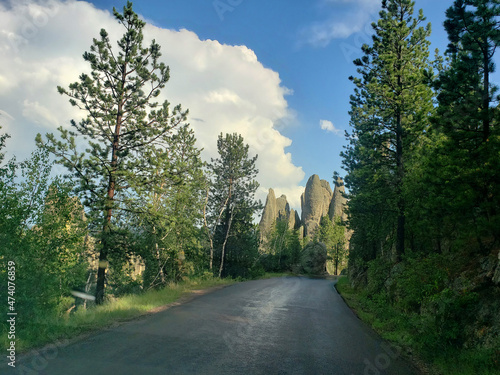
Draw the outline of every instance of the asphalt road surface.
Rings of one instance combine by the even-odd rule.
[[[183,374],[220,375],[254,374],[271,375],[277,374],[396,375],[416,375],[416,371],[401,358],[398,352],[386,344],[354,315],[335,290],[332,280],[285,277],[240,283],[196,298],[182,305],[105,330],[79,341],[30,357],[21,358],[15,372],[21,374],[74,375],[84,374],[101,375]]]

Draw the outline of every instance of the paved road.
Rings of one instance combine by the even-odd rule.
[[[352,313],[334,289],[332,280],[285,277],[240,283],[197,298],[187,303],[147,317],[105,330],[86,339],[45,354],[45,358],[24,358],[17,373],[57,375],[101,374],[112,375],[186,374],[217,375],[257,374],[268,375],[280,374],[393,375],[412,375],[417,374],[398,355],[391,347],[385,344]],[[37,371],[27,372],[34,367]]]

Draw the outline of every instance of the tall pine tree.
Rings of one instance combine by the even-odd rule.
[[[498,176],[500,161],[498,154],[500,147],[498,128],[498,89],[492,82],[492,75],[495,71],[494,56],[497,48],[500,44],[500,4],[493,0],[456,0],[446,13],[447,19],[444,24],[450,40],[447,52],[450,62],[439,76],[436,82],[438,105],[437,114],[434,118],[433,129],[440,141],[433,147],[433,157],[430,165],[437,176],[435,183],[440,186],[440,194],[446,198],[442,208],[453,223],[451,237],[457,237],[457,234],[475,237],[479,248],[487,252],[492,241],[498,239],[500,222],[498,215],[500,180]]]
[[[355,249],[367,260],[374,259],[382,250],[391,251],[395,245],[395,257],[398,261],[405,250],[406,212],[407,202],[404,192],[406,165],[419,138],[426,128],[428,116],[432,111],[432,91],[427,84],[431,69],[429,63],[428,38],[431,32],[430,25],[422,26],[425,19],[421,10],[414,18],[414,0],[383,0],[379,21],[372,25],[375,32],[372,45],[362,47],[364,56],[354,62],[358,68],[359,78],[350,77],[356,87],[351,99],[351,125],[353,129],[348,136],[349,144],[342,154],[344,166],[348,172],[346,181],[351,193],[349,207],[351,227],[354,231],[352,242]]]
[[[59,93],[68,96],[72,105],[86,111],[87,115],[81,122],[72,121],[72,131],[60,127],[61,140],[57,140],[51,133],[44,142],[39,134],[37,138],[38,145],[53,153],[79,183],[78,190],[95,223],[100,241],[100,250],[96,292],[96,303],[102,303],[104,296],[106,270],[108,263],[108,254],[113,251],[117,224],[117,213],[124,205],[134,186],[157,183],[150,172],[151,166],[148,158],[152,147],[168,147],[165,139],[172,130],[186,119],[187,112],[183,112],[179,104],[171,111],[167,101],[160,105],[155,100],[169,79],[169,69],[161,60],[160,46],[153,40],[148,48],[143,46],[143,29],[145,24],[132,9],[132,2],[127,2],[122,14],[113,8],[114,17],[124,27],[124,34],[118,42],[118,50],[113,49],[107,32],[102,28],[99,39],[94,39],[90,51],[84,53],[83,58],[90,65],[91,75],[82,74],[78,82],[71,84],[68,90],[58,86]],[[78,145],[86,144],[85,152],[80,152]]]
[[[240,134],[219,134],[217,144],[219,157],[211,161],[209,168],[212,178],[209,200],[209,213],[211,228],[209,234],[213,240],[212,244],[220,256],[218,276],[221,277],[225,268],[225,261],[228,256],[227,251],[231,236],[237,236],[249,243],[249,251],[257,250],[258,243],[251,244],[253,236],[248,237],[254,230],[252,222],[254,213],[262,208],[261,202],[254,199],[255,193],[259,186],[255,179],[258,173],[256,166],[257,155],[253,157],[249,157],[249,148]],[[231,254],[231,259],[238,259],[242,257],[237,254]],[[245,250],[243,245],[239,247],[241,251]]]

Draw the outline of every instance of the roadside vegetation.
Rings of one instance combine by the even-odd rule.
[[[444,322],[440,316],[440,323],[436,324],[435,317],[430,311],[424,314],[399,308],[387,302],[386,296],[364,289],[353,288],[347,276],[339,277],[336,287],[346,302],[356,313],[359,318],[368,324],[385,339],[401,348],[406,354],[432,374],[451,375],[496,375],[500,374],[498,363],[500,362],[500,352],[497,345],[490,348],[471,348],[467,350],[463,350],[454,343],[458,336],[465,334],[463,320],[472,318],[470,304],[474,297],[465,296],[460,300],[436,301],[436,303],[449,304],[446,318]],[[421,285],[415,283],[413,287],[413,293],[421,293]],[[426,273],[420,275],[425,281]]]
[[[120,322],[127,321],[152,312],[159,308],[175,302],[182,298],[190,295],[194,292],[209,288],[232,285],[238,281],[230,279],[208,278],[191,279],[176,283],[170,283],[160,290],[153,289],[143,293],[125,295],[118,298],[107,299],[105,303],[97,306],[93,305],[85,308],[80,304],[75,311],[62,311],[58,314],[50,313],[38,315],[34,321],[24,327],[19,333],[19,338],[17,345],[18,352],[25,352],[30,349],[40,347],[46,344],[76,337],[81,334],[94,332]],[[74,305],[74,299],[67,297],[61,303],[61,307]]]
[[[349,143],[342,155],[347,174],[344,180],[349,191],[348,227],[351,232],[348,273],[349,284],[345,278],[339,285],[339,289],[363,319],[369,322],[385,337],[409,348],[444,374],[500,374],[500,369],[500,210],[499,172],[500,168],[499,96],[495,78],[495,55],[500,44],[500,4],[491,0],[455,0],[449,5],[444,26],[450,41],[443,57],[437,50],[433,60],[429,51],[431,30],[422,11],[417,12],[412,0],[383,0],[379,20],[373,24],[372,43],[362,46],[363,57],[354,61],[357,68],[351,100]]]

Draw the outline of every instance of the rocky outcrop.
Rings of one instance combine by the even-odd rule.
[[[290,208],[285,195],[281,195],[280,197],[276,199],[277,214],[276,219],[287,220],[290,215]]]
[[[259,225],[260,230],[261,238],[265,238],[270,231],[278,216],[277,204],[276,201],[274,190],[270,187],[268,194]]]
[[[269,189],[269,191],[263,211],[259,226],[262,239],[265,239],[272,229],[273,226],[277,220],[282,220],[287,221],[290,229],[298,229],[301,225],[299,217],[296,211],[290,208],[289,204],[285,195],[282,195],[278,198],[275,197],[275,193],[273,189]]]
[[[317,174],[311,176],[307,182],[305,191],[301,197],[302,216],[301,220],[304,227],[304,235],[311,237],[318,226],[322,217],[328,215],[333,193],[328,182],[325,180],[320,180]]]
[[[496,285],[500,285],[500,250],[498,253],[496,270],[492,279],[492,280]]]
[[[323,275],[327,274],[326,268],[327,256],[327,249],[324,243],[318,242],[311,242],[306,245],[301,255],[301,264],[302,272],[306,274],[313,275]]]
[[[300,219],[298,213],[298,212],[293,209],[290,210],[290,215],[288,221],[288,227],[291,229],[299,229],[301,225]]]
[[[345,188],[343,180],[339,177],[335,182],[335,185],[332,199],[330,204],[328,213],[329,217],[333,222],[334,218],[341,217],[342,221],[346,221],[347,219],[346,209],[347,199],[345,195]]]
[[[345,194],[345,189],[343,180],[339,177],[335,182],[333,192],[328,181],[322,180],[315,174],[310,177],[308,181],[304,192],[301,197],[301,204],[302,214],[300,218],[298,213],[294,210],[290,208],[285,195],[276,198],[274,190],[270,188],[259,226],[260,227],[261,237],[264,241],[274,224],[278,220],[286,220],[290,229],[298,229],[300,238],[307,236],[312,239],[322,217],[328,215],[332,221],[339,216],[343,221],[347,221],[346,208],[347,200]],[[346,237],[350,237],[350,233],[346,233]]]

